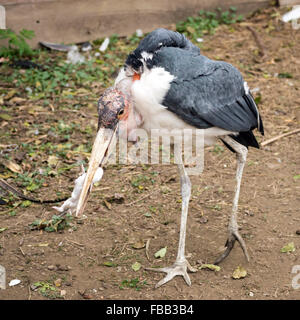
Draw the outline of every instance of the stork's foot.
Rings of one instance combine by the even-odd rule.
[[[250,259],[247,250],[246,245],[243,239],[237,230],[233,230],[235,231],[230,231],[229,236],[225,244],[226,249],[225,250],[217,259],[214,263],[216,265],[222,262],[229,254],[233,248],[236,241],[238,241],[241,246],[241,247],[248,262],[249,262]]]
[[[191,286],[191,281],[189,276],[187,272],[187,270],[191,272],[196,272],[197,270],[198,269],[192,267],[186,259],[182,261],[176,261],[172,266],[163,268],[146,268],[146,270],[148,270],[158,272],[164,272],[168,274],[154,286],[157,288],[161,286],[171,280],[176,276],[182,276],[188,285]]]

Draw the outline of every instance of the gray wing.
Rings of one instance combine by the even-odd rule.
[[[176,48],[163,48],[156,53],[153,59],[153,65],[162,67],[176,77],[172,82],[171,86],[162,103],[166,107],[188,123],[198,128],[208,128],[214,126],[230,131],[239,132],[245,132],[258,127],[259,116],[257,108],[251,94],[245,94],[244,81],[239,71],[231,65],[225,62],[211,60],[202,55]]]

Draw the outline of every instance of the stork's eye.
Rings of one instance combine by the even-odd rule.
[[[121,109],[118,113],[117,117],[118,116],[119,119],[124,113],[124,109]]]

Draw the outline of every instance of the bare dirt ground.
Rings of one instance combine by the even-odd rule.
[[[175,261],[177,250],[181,207],[179,182],[176,166],[111,166],[107,168],[100,184],[94,188],[85,211],[87,219],[80,221],[71,220],[71,226],[57,232],[47,232],[43,230],[30,230],[29,224],[38,219],[50,219],[55,212],[50,205],[16,205],[12,212],[11,206],[1,205],[0,210],[0,228],[6,228],[0,234],[0,264],[6,268],[8,282],[13,279],[21,279],[21,284],[0,291],[0,299],[234,299],[300,299],[300,291],[292,288],[292,267],[300,264],[300,214],[300,181],[299,177],[300,133],[281,139],[260,149],[250,149],[244,173],[241,191],[238,216],[241,233],[247,244],[251,260],[247,264],[240,247],[236,245],[229,257],[220,265],[221,270],[217,272],[204,269],[190,275],[193,286],[188,287],[180,276],[158,289],[154,290],[155,283],[164,275],[143,270],[152,266],[168,266]],[[254,15],[240,24],[219,27],[214,35],[205,35],[202,47],[202,53],[213,59],[225,60],[239,68],[249,85],[254,91],[265,126],[265,137],[256,136],[260,142],[280,134],[300,128],[300,32],[281,22],[278,9],[272,8]],[[233,196],[236,163],[234,155],[220,144],[216,147],[207,148],[205,155],[205,169],[202,175],[191,177],[193,187],[187,229],[186,251],[191,265],[198,267],[203,263],[212,263],[221,251],[227,237],[227,224]],[[82,128],[90,125],[93,130],[88,140],[81,129],[71,135],[70,141],[75,144],[92,143],[97,121],[95,109],[85,106],[78,112],[65,112],[57,104],[31,113],[26,108],[27,102],[22,102],[22,106],[12,103],[10,109],[12,120],[0,120],[1,144],[29,142],[36,143],[33,137],[27,134],[29,129],[27,123],[57,123],[59,119],[78,122]],[[77,166],[59,175],[46,177],[43,184],[32,196],[50,199],[57,198],[57,191],[69,195],[79,171]],[[47,160],[50,155],[42,150],[33,160],[25,153],[14,152],[11,158],[29,172]],[[232,278],[232,273],[240,265],[248,271],[245,278],[236,280]],[[262,44],[265,57],[260,56],[258,45],[247,26],[254,28]],[[86,155],[71,152],[64,165],[71,164]],[[280,249],[293,241],[296,251],[283,254]],[[153,254],[163,247],[168,247],[164,258],[156,259]],[[39,140],[50,141],[54,144],[63,143],[57,138],[47,135]],[[141,264],[140,270],[134,271],[131,266],[137,261]],[[8,172],[6,167],[0,166],[2,177]],[[149,260],[147,259],[145,245],[149,241]],[[17,186],[13,177],[8,176],[7,181]],[[35,105],[41,105],[43,101],[36,101]]]

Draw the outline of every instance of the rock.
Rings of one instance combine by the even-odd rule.
[[[39,287],[33,284],[32,285],[31,283],[30,288],[32,291],[36,291],[38,288]]]
[[[60,264],[56,264],[57,270],[60,271],[69,271],[69,269],[70,271],[69,266],[61,266]]]
[[[64,285],[67,286],[72,286],[72,283],[70,282],[64,282]]]
[[[208,219],[206,217],[202,216],[199,220],[198,218],[198,222],[202,224],[204,224],[208,222]]]
[[[21,283],[21,280],[17,279],[14,279],[9,282],[9,286],[13,286],[17,285]]]
[[[54,265],[50,265],[46,268],[49,268],[47,269],[51,271],[56,270],[56,267]]]

